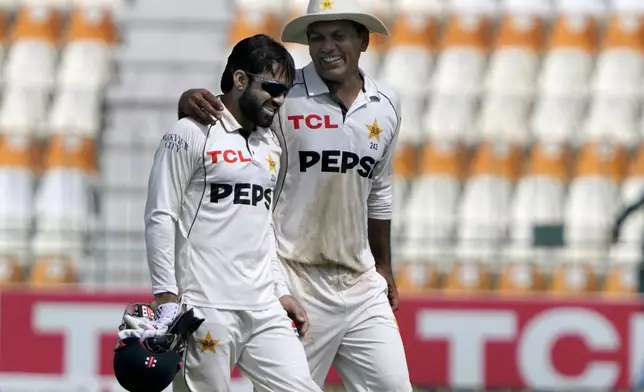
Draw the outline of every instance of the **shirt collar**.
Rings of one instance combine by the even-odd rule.
[[[313,61],[302,69],[305,88],[309,97],[330,93],[329,89],[315,69]],[[364,72],[360,69],[359,71],[364,80],[364,84],[362,90],[368,97],[379,99],[380,97],[377,86],[373,80],[364,74]]]
[[[221,113],[221,122],[223,127],[226,132],[230,133],[244,129],[235,118],[223,104],[224,109]],[[258,127],[253,131],[263,138],[267,138],[271,132],[269,128]],[[221,99],[221,96],[218,97]]]
[[[235,118],[223,104],[224,109],[221,113],[221,121],[222,125],[226,131],[230,133],[236,131],[243,128]],[[220,98],[221,100],[221,95]]]

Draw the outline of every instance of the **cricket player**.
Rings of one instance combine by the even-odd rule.
[[[271,213],[282,151],[278,140],[269,128],[294,80],[295,68],[292,57],[282,45],[264,34],[241,40],[233,49],[221,79],[223,113],[216,125],[202,125],[188,118],[180,119],[163,138],[154,158],[145,211],[145,230],[147,253],[153,289],[158,306],[153,328],[142,332],[142,338],[165,333],[168,326],[183,309],[194,309],[195,317],[206,319],[188,341],[183,370],[174,382],[174,392],[225,392],[229,390],[231,370],[236,364],[252,382],[256,390],[269,392],[322,391],[311,378],[304,350],[288,315],[292,314],[304,335],[308,323],[305,312],[292,296],[280,294],[279,286],[286,286],[278,261]]]
[[[295,82],[272,126],[276,134],[285,139],[285,152],[282,157],[283,180],[276,189],[274,217],[279,255],[289,291],[298,299],[308,314],[310,325],[307,335],[302,339],[313,378],[322,387],[332,363],[341,375],[345,388],[350,392],[408,392],[412,391],[403,345],[394,316],[399,301],[390,261],[390,223],[392,212],[392,158],[401,122],[399,99],[393,91],[369,78],[358,67],[361,52],[367,51],[370,33],[389,34],[386,26],[376,17],[368,13],[354,0],[311,0],[306,15],[295,18],[284,27],[281,40],[308,45],[312,62],[296,72]],[[213,123],[219,116],[220,102],[207,90],[186,90],[179,103],[179,117],[189,116],[203,123]]]

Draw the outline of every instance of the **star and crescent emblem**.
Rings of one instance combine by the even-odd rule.
[[[322,11],[327,11],[332,10],[334,2],[330,0],[322,0],[320,4],[321,4],[321,7]]]
[[[371,139],[376,139],[379,143],[380,141],[380,133],[381,135],[383,129],[379,128],[377,120],[374,120],[373,124],[371,125],[366,124],[365,126],[366,126],[369,132],[369,134],[368,138]]]
[[[217,353],[215,348],[218,343],[219,343],[219,340],[213,340],[210,331],[208,331],[204,339],[198,339],[198,341],[201,345],[201,347],[200,352],[203,353],[207,351],[209,351],[213,353]]]
[[[268,163],[270,173],[275,173],[277,169],[277,161],[273,160],[273,159],[270,153],[268,156],[268,158],[266,158],[266,162]]]

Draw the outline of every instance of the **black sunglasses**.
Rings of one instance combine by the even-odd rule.
[[[274,98],[283,95],[287,95],[290,89],[291,88],[277,81],[268,79],[259,75],[254,74],[246,72],[248,75],[262,82],[261,85],[262,89],[267,92],[270,96]]]

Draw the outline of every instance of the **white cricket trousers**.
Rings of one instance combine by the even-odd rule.
[[[336,265],[318,266],[286,261],[282,261],[283,272],[292,295],[299,300],[306,311],[310,321],[310,328],[302,339],[311,373],[316,383],[322,388],[332,363],[339,373],[347,392],[412,392],[404,348],[395,317],[388,301],[386,280],[374,269],[360,274]]]
[[[236,311],[199,307],[194,307],[195,316],[206,319],[201,326],[189,339],[184,358],[184,368],[173,382],[173,392],[229,392],[231,372],[235,364],[249,378],[258,392],[322,392],[311,378],[303,347],[292,327],[292,322],[277,299],[275,305],[266,310],[258,311]]]

